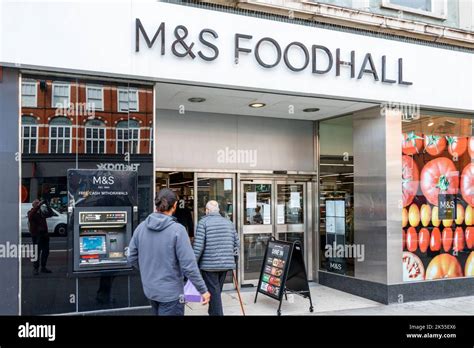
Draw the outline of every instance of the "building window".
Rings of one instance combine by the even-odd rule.
[[[22,84],[22,90],[21,99],[22,97],[21,103],[22,107],[37,107],[37,85],[36,81],[23,81]]]
[[[68,118],[64,117],[55,117],[50,121],[49,126],[49,153],[71,153],[71,142],[72,126],[72,122]]]
[[[122,121],[118,122],[116,132],[116,139],[117,153],[120,154],[128,153],[133,154],[139,154],[140,133],[139,122],[135,120],[130,120],[128,121]]]
[[[69,107],[70,99],[70,84],[66,83],[53,83],[52,88],[52,107],[59,108],[67,108]]]
[[[100,120],[90,120],[86,122],[85,129],[85,133],[86,153],[91,154],[102,154],[106,153],[106,130],[105,123]]]
[[[138,112],[139,108],[138,101],[138,90],[136,89],[119,88],[118,91],[118,111],[121,112]]]
[[[447,12],[447,4],[446,0],[432,1],[434,0],[382,0],[382,7],[384,7],[399,11],[409,12],[422,15],[427,16],[435,17],[441,19],[445,19]]]
[[[37,153],[38,137],[38,127],[37,122],[35,118],[31,116],[22,116],[22,153],[29,154]]]
[[[390,0],[391,5],[392,4],[401,6],[414,9],[426,11],[432,11],[432,7],[431,0]]]
[[[93,110],[103,111],[104,109],[104,94],[103,87],[99,86],[87,86],[86,89],[87,106]]]

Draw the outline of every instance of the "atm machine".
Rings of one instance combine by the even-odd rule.
[[[90,276],[94,275],[103,276],[130,272],[132,268],[127,261],[126,251],[130,242],[133,230],[138,220],[137,172],[127,171],[75,169],[68,171],[68,220],[70,260],[69,272],[73,276]]]
[[[132,211],[131,207],[79,207],[75,209],[74,218],[77,222],[74,226],[74,272],[93,270],[115,269],[127,267],[127,258],[125,252],[131,238],[132,228],[131,223],[132,215]]]

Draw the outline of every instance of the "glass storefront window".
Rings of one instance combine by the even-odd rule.
[[[346,275],[354,276],[354,257],[339,257],[336,253],[337,248],[354,245],[354,172],[352,116],[346,116],[319,122],[320,157],[320,269]]]
[[[49,233],[42,240],[41,254],[46,258],[40,264],[33,264],[26,258],[22,264],[22,313],[34,315],[117,308],[132,305],[138,306],[147,304],[138,274],[111,276],[90,276],[76,278],[70,275],[71,255],[68,239],[73,234],[67,224],[72,219],[68,215],[67,169],[129,170],[138,172],[137,202],[138,210],[134,215],[135,225],[147,217],[153,208],[153,159],[150,150],[151,135],[147,129],[153,128],[153,86],[144,84],[126,84],[109,79],[87,78],[47,75],[23,74],[21,121],[22,133],[22,149],[21,222],[22,244],[39,244],[26,214],[32,209],[32,203],[37,199],[48,202],[54,214],[46,220]],[[127,92],[131,89],[130,107],[127,100],[121,100],[121,111],[117,102],[119,90]],[[43,267],[53,273],[42,272]],[[44,251],[49,246],[49,255]],[[40,272],[34,272],[41,266]]]
[[[198,220],[205,216],[205,206],[209,200],[214,200],[218,202],[219,206],[220,214],[224,217],[232,221],[233,221],[234,201],[233,182],[233,178],[218,178],[198,177],[197,181],[198,185],[197,190],[197,204]]]
[[[417,281],[474,276],[474,230],[473,223],[474,195],[474,145],[473,118],[421,112],[421,117],[402,122],[401,152],[402,160],[402,205],[403,277],[404,281]]]

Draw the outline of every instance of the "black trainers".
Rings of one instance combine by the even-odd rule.
[[[42,268],[41,271],[41,273],[52,273],[52,271],[46,268]]]
[[[39,275],[39,270],[35,268],[33,271],[33,275]]]

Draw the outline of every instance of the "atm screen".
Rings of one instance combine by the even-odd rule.
[[[101,235],[103,236],[84,236],[80,237],[80,239],[81,253],[88,254],[102,254],[106,253],[106,239],[105,235]]]

